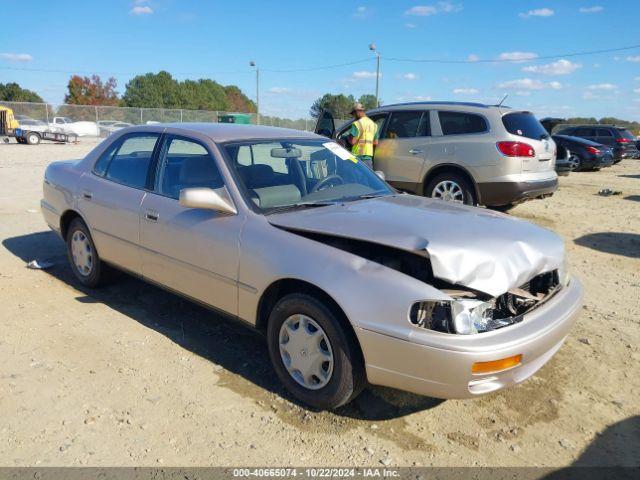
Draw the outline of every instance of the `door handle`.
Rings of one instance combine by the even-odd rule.
[[[90,191],[86,190],[84,190],[82,194],[84,199],[89,200],[93,199],[92,198],[92,193]]]
[[[153,222],[157,222],[159,218],[159,214],[157,212],[151,211],[147,211],[145,214],[145,218],[149,221]]]
[[[424,153],[424,150],[419,148],[413,148],[409,150],[409,154],[410,153],[414,155],[419,155]]]

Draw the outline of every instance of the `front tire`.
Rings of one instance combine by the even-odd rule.
[[[79,218],[75,218],[71,223],[67,232],[67,245],[68,257],[71,268],[75,276],[83,285],[91,288],[95,288],[105,284],[110,276],[111,268],[103,263],[100,259],[88,228],[84,222]]]
[[[345,330],[338,318],[337,312],[315,297],[307,294],[295,293],[287,295],[277,302],[269,317],[267,332],[267,339],[270,358],[277,375],[288,391],[298,400],[310,406],[320,409],[334,409],[346,404],[358,395],[367,383],[361,354],[353,334]]]
[[[473,187],[466,178],[459,174],[454,172],[446,172],[437,175],[426,184],[425,191],[425,196],[458,203],[462,203],[467,205],[476,206],[477,202]]]

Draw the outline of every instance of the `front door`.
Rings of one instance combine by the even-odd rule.
[[[154,190],[146,195],[142,202],[140,222],[143,269],[144,277],[228,313],[236,315],[238,306],[238,285],[239,239],[244,218],[239,215],[226,215],[211,210],[182,207],[178,202],[180,190],[187,188],[204,187],[215,189],[225,188],[216,160],[205,143],[199,140],[175,135],[166,135],[159,155]]]
[[[374,156],[374,166],[376,170],[383,171],[388,182],[401,189],[414,189],[416,184],[420,182],[425,162],[428,155],[431,131],[430,130],[429,111],[393,111],[380,134]]]

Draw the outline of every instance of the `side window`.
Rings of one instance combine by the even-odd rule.
[[[237,162],[239,165],[246,166],[253,164],[253,155],[251,150],[251,146],[247,145],[242,145],[238,147],[237,158]]]
[[[574,135],[582,137],[592,137],[596,136],[595,133],[595,129],[591,128],[582,128],[580,127],[575,129],[574,134]]]
[[[388,116],[388,114],[384,113],[386,114],[381,114],[373,115],[370,117],[372,121],[376,124],[378,137],[380,137],[381,136],[383,127]]]
[[[439,111],[438,114],[443,134],[444,135],[454,135],[480,133],[486,132],[488,129],[486,121],[483,117],[479,115],[460,112],[444,111]]]
[[[597,129],[597,136],[600,137],[611,137],[613,136],[610,130],[600,128],[602,129]]]
[[[427,132],[419,130],[419,127],[425,128],[425,126],[429,124],[427,119],[426,123],[422,122],[423,112],[417,111],[401,111],[397,112],[393,112],[384,133],[384,138],[388,139],[401,138],[409,138],[419,136],[425,136]]]
[[[141,189],[145,187],[147,178],[148,170],[155,145],[160,134],[152,133],[140,133],[127,136],[121,143],[119,147],[111,158],[106,171],[106,178],[115,182],[132,187]]]
[[[194,141],[178,137],[168,137],[164,143],[160,156],[159,167],[159,173],[157,179],[156,191],[160,194],[171,198],[178,199],[181,190],[187,188],[205,187],[215,189],[223,186],[223,181],[215,161],[202,145]]]
[[[114,154],[119,147],[121,142],[117,141],[107,148],[99,158],[94,165],[93,172],[100,176],[104,176],[108,166]]]

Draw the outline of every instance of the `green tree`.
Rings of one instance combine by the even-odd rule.
[[[326,110],[332,113],[335,118],[340,119],[348,118],[355,102],[353,95],[335,94],[328,93],[314,101],[310,109],[310,115],[314,118],[318,118],[323,110]]]
[[[365,95],[361,95],[358,101],[363,104],[365,110],[376,108],[378,105],[375,95],[371,94],[363,94]],[[379,103],[382,104],[382,102]]]
[[[92,75],[91,77],[74,75],[70,79],[67,87],[68,93],[63,101],[67,104],[82,105],[99,105],[114,106],[119,104],[119,99],[116,91],[117,83],[115,78],[111,77],[104,83],[98,75]]]
[[[0,101],[29,102],[36,102],[43,103],[43,99],[36,93],[30,90],[21,88],[17,83],[8,83],[4,84],[0,83]]]
[[[180,93],[180,85],[167,71],[161,71],[156,74],[152,73],[148,73],[144,75],[139,75],[130,80],[125,87],[125,92],[122,98],[122,105],[130,107],[159,108],[181,108],[183,99]]]
[[[346,119],[350,117],[350,113],[356,100],[353,95],[335,94],[328,93],[314,101],[310,110],[310,114],[313,118],[317,118],[323,110],[330,111],[336,119]],[[364,94],[357,100],[364,105],[365,110],[376,108],[377,104],[375,95],[368,94]]]

